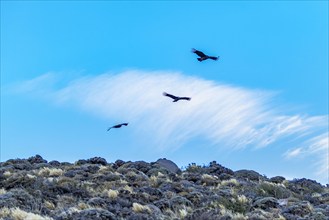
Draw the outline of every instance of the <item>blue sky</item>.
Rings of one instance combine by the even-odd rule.
[[[39,153],[48,160],[74,161],[99,155],[112,162],[117,159],[154,161],[163,157],[171,159],[182,167],[190,163],[207,164],[213,160],[232,169],[252,169],[268,176],[281,175],[291,179],[305,177],[328,184],[328,1],[261,1],[238,1],[122,2],[55,1],[51,2],[27,1],[1,1],[1,161],[13,158],[25,158]],[[201,63],[196,60],[196,55],[190,52],[192,47],[221,58],[217,61],[208,60]],[[192,97],[192,101],[174,103],[161,95],[163,91],[179,95]],[[118,130],[105,131],[110,125],[127,121],[130,125]]]

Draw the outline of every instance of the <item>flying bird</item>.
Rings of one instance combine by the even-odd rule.
[[[219,55],[218,57],[213,56],[209,56],[200,51],[193,48],[192,47],[192,52],[198,55],[200,57],[196,59],[201,62],[208,59],[217,60],[219,59]]]
[[[106,130],[108,131],[113,128],[121,128],[122,126],[126,126],[129,124],[127,123],[121,123],[123,124],[118,124],[111,127]]]
[[[190,101],[192,99],[189,97],[179,97],[169,94],[165,92],[163,92],[163,95],[171,98],[174,99],[173,102],[176,102],[180,100],[186,100]]]

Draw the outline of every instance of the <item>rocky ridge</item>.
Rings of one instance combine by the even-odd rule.
[[[205,167],[193,163],[181,170],[171,160],[163,159],[150,163],[139,161],[134,162],[118,160],[113,163],[108,163],[104,158],[96,157],[85,160],[79,160],[73,163],[54,161],[49,162],[38,155],[26,159],[13,159],[0,163],[0,219],[8,220],[33,219],[55,220],[78,219],[92,220],[109,219],[126,219],[130,220],[155,219],[213,220],[244,219],[260,220],[275,219],[300,220],[307,219],[325,220],[329,219],[329,188],[313,180],[305,179],[288,180],[280,176],[269,178],[251,170],[245,170],[233,171],[220,165],[214,161]]]

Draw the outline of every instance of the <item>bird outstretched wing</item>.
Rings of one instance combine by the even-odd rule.
[[[127,124],[129,123],[120,123],[122,124],[118,124],[108,128],[107,131],[108,131],[113,128],[119,128],[124,125],[125,126],[129,125]]]
[[[190,100],[192,99],[189,97],[180,97],[180,99],[185,100],[191,101]]]
[[[202,52],[193,48],[192,47],[192,52],[196,54],[200,57],[206,57],[206,55]]]
[[[173,99],[178,99],[179,97],[169,94],[165,92],[163,92],[163,95],[169,97]]]
[[[213,56],[209,56],[207,57],[213,60],[218,60],[220,58],[218,57]]]

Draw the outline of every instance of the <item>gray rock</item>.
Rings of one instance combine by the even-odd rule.
[[[116,160],[114,164],[113,165],[115,169],[116,169],[126,163],[124,162],[126,161],[120,160]]]
[[[51,165],[57,167],[61,165],[61,163],[60,162],[56,160],[53,160],[48,163]]]
[[[18,207],[22,209],[25,209],[32,210],[41,202],[41,198],[39,197],[34,197],[29,193],[26,191],[22,189],[13,189],[11,190],[5,194],[0,195],[0,208],[3,207],[10,207],[8,208]]]
[[[209,165],[209,167],[206,167],[206,173],[211,174],[217,174],[215,175],[220,176],[222,174],[234,175],[234,172],[232,170],[225,167],[219,164],[215,161],[212,161]]]
[[[163,159],[159,159],[155,162],[158,164],[162,167],[173,173],[177,173],[177,174],[181,172],[181,171],[177,165],[173,162],[170,160],[165,159],[167,158],[161,158]]]
[[[312,207],[310,203],[306,201],[302,201],[304,202],[301,202],[286,208],[286,209],[283,210],[283,213],[287,213],[298,216],[303,217],[311,213],[312,211]]]
[[[244,170],[239,170],[234,172],[234,176],[237,178],[239,178],[247,180],[254,181],[264,180],[267,179],[255,171],[251,170],[247,170],[243,169]]]
[[[64,173],[64,176],[68,177],[72,177],[71,178],[76,176],[77,175],[82,173],[82,171],[80,170],[68,170],[68,171]]]
[[[276,198],[272,197],[264,197],[266,198],[261,198],[257,200],[253,203],[253,207],[258,208],[260,208],[264,210],[269,210],[271,208],[277,208],[279,205],[278,200]]]
[[[114,214],[106,210],[102,209],[88,209],[78,212],[69,213],[71,212],[66,212],[60,213],[62,214],[54,219],[58,220],[74,219],[85,220],[115,220],[117,219]]]
[[[193,203],[186,198],[181,196],[176,196],[172,198],[171,197],[170,202],[172,209],[177,209],[181,207],[185,207],[188,206],[193,207]]]
[[[38,169],[46,167],[52,167],[52,165],[47,163],[37,163],[33,165],[33,169]]]
[[[22,170],[30,170],[32,169],[32,165],[27,161],[22,162],[24,163],[17,163],[13,165],[15,169]]]
[[[81,159],[77,161],[76,160],[75,165],[82,165],[88,163],[88,161],[84,159]]]
[[[135,162],[129,162],[123,165],[122,167],[127,168],[132,168],[142,172],[145,174],[152,168],[150,164],[144,161],[137,161]]]
[[[305,195],[305,194],[319,193],[323,193],[324,191],[324,187],[319,183],[313,180],[312,180],[304,178],[300,179],[295,179],[291,181],[289,181],[289,184],[287,188],[291,190],[296,193]]]
[[[151,213],[156,216],[160,217],[162,214],[161,210],[156,206],[152,204],[148,204],[148,206],[151,210]]]
[[[204,208],[199,208],[201,209],[196,209],[193,213],[188,215],[185,219],[188,220],[231,220],[231,218],[223,216],[220,211],[220,209],[216,208],[217,209],[208,210]]]
[[[158,218],[154,216],[148,215],[150,214],[142,213],[133,213],[126,219],[129,220],[157,220]]]
[[[106,207],[107,203],[108,202],[104,199],[99,197],[96,197],[89,199],[87,203],[89,205],[95,207]]]
[[[171,206],[170,201],[169,203],[168,199],[161,199],[152,203],[161,210],[169,209]]]
[[[94,157],[89,159],[88,158],[87,162],[92,164],[96,164],[107,165],[107,163],[106,159],[99,157]]]
[[[136,192],[143,193],[147,193],[147,194],[155,196],[160,197],[163,195],[161,191],[160,189],[159,191],[159,189],[147,186],[143,186],[145,187],[138,188],[137,187]]]
[[[270,182],[277,183],[284,183],[282,182],[286,179],[284,177],[280,176],[276,176],[271,178],[270,177]]]
[[[31,164],[42,163],[47,163],[47,160],[44,160],[40,155],[36,155],[27,159]]]

